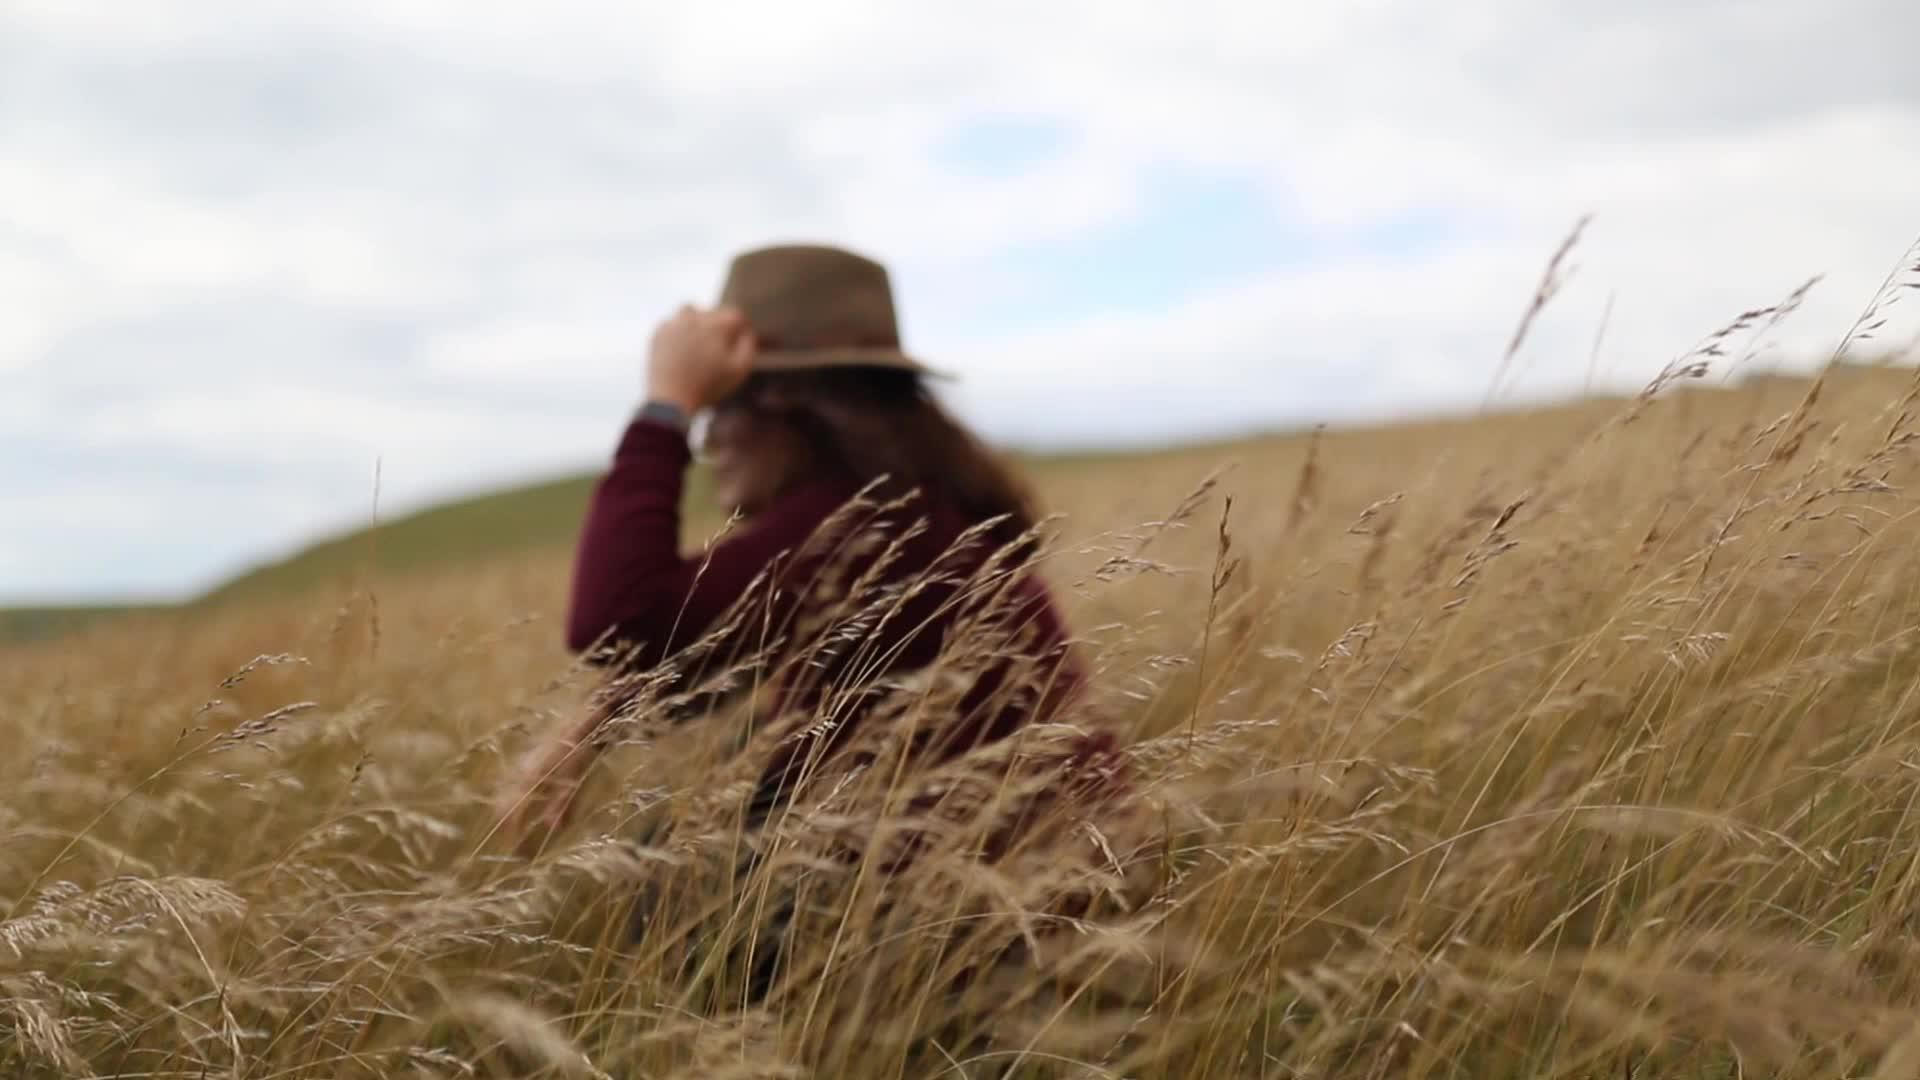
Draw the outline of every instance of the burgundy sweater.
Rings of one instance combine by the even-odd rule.
[[[974,522],[947,506],[916,500],[887,515],[847,506],[861,489],[850,477],[826,475],[804,484],[700,553],[680,554],[680,507],[690,452],[684,435],[671,427],[640,418],[629,425],[593,494],[577,550],[566,639],[572,651],[612,645],[627,665],[650,670],[699,641],[708,673],[749,651],[770,650],[772,663],[797,654],[807,658],[770,689],[774,714],[831,701],[836,721],[822,746],[793,741],[768,766],[755,804],[761,812],[780,800],[790,771],[811,753],[834,751],[867,712],[847,689],[926,666],[939,656],[948,630],[971,611],[962,582],[996,546],[991,540],[953,547]],[[995,661],[967,668],[975,683],[940,729],[921,733],[916,744],[941,761],[1052,712],[1077,692],[1083,680],[1054,602],[1037,578],[1022,574],[994,607]],[[849,570],[882,591],[895,588],[893,613],[875,623],[809,626],[809,617],[825,609],[810,602],[831,575],[843,581]],[[847,555],[853,535],[897,546],[898,558],[876,571],[877,551]],[[706,639],[717,626],[730,631]]]

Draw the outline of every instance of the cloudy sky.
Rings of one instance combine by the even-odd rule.
[[[1788,367],[1833,346],[1920,228],[1919,7],[1894,0],[1749,0],[1736,10],[1695,0],[1335,0],[1323,3],[807,3],[370,0],[129,3],[0,0],[0,597],[176,596],[368,514],[378,461],[383,511],[602,462],[636,397],[650,324],[678,302],[710,300],[733,249],[782,239],[859,246],[892,266],[909,346],[963,376],[949,400],[994,438],[1033,446],[1140,443],[1243,429],[1477,406],[1546,260],[1580,214],[1596,215],[1508,396],[1636,385],[1741,309],[1775,300],[1815,273],[1826,277],[1762,363]],[[1611,303],[1597,365],[1590,345]]]

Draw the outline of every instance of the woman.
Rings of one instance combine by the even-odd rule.
[[[920,765],[937,765],[1057,714],[1084,682],[1060,615],[1043,585],[1022,565],[1037,551],[1033,502],[1015,478],[937,404],[925,386],[929,372],[900,347],[887,271],[874,261],[831,247],[762,248],[734,259],[716,311],[682,310],[659,327],[650,347],[646,403],[623,434],[610,470],[595,489],[577,555],[566,641],[627,680],[580,723],[537,752],[510,808],[510,825],[534,838],[563,824],[608,717],[628,704],[744,692],[788,728],[775,730],[745,809],[748,828],[763,824],[809,776],[890,751]],[[704,446],[718,497],[746,523],[691,558],[679,555],[679,516],[691,418],[710,410]],[[865,724],[915,674],[963,672],[967,681],[939,707],[907,720],[897,707],[882,731]],[[1113,756],[1104,735],[1083,740],[1074,774],[1106,781]]]

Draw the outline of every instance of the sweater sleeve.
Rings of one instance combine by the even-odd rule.
[[[566,634],[568,648],[578,653],[602,644],[626,651],[642,666],[652,666],[700,639],[751,588],[769,588],[768,602],[782,604],[781,574],[755,585],[765,570],[800,547],[839,505],[826,489],[803,491],[779,503],[704,551],[687,558],[680,555],[680,508],[690,453],[683,434],[667,425],[640,418],[627,427],[607,473],[595,486],[576,553]]]

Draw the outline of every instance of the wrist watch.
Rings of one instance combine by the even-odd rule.
[[[663,424],[683,433],[688,432],[691,420],[679,406],[664,401],[650,400],[642,405],[636,415],[636,419],[649,420]]]

